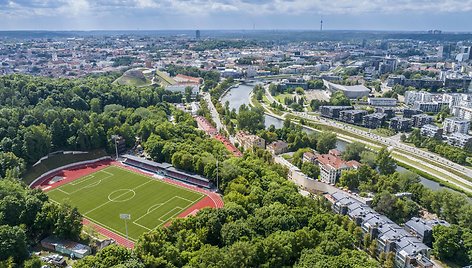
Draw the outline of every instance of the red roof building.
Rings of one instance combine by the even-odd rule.
[[[331,149],[328,154],[317,154],[310,152],[304,153],[303,160],[315,163],[319,165],[320,169],[320,176],[321,180],[327,183],[335,184],[337,179],[340,177],[343,170],[357,169],[361,164],[358,162],[353,160],[349,161],[344,161],[341,157],[341,152],[335,149]]]

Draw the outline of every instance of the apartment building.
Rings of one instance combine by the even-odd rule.
[[[467,134],[470,128],[470,121],[462,119],[456,117],[452,117],[450,118],[446,118],[443,123],[444,134],[449,134],[453,133],[458,132],[458,133]]]
[[[263,138],[259,137],[256,135],[249,134],[248,132],[243,131],[239,131],[235,136],[236,141],[246,150],[254,148],[260,148],[265,149],[265,141]]]

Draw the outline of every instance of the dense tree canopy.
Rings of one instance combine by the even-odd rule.
[[[86,150],[107,147],[111,134],[119,134],[125,137],[128,145],[133,145],[135,136],[142,134],[146,135],[152,120],[156,118],[160,120],[170,113],[168,105],[162,103],[163,100],[173,101],[173,93],[158,87],[148,87],[138,88],[111,83],[116,77],[112,75],[69,80],[65,79],[53,79],[20,75],[0,76],[0,152],[13,154],[0,156],[0,165],[10,165],[15,156],[25,160],[26,164],[33,164],[41,157],[52,151],[61,149]],[[19,162],[18,166],[21,172],[24,166],[22,160],[14,160]],[[7,172],[2,169],[2,175]],[[7,155],[9,160],[4,160]]]
[[[430,138],[422,136],[419,129],[414,129],[406,139],[406,141],[413,144],[417,147],[426,148],[430,151],[438,154],[450,160],[459,164],[466,164],[467,157],[471,155],[472,151],[472,143],[467,143],[464,149],[454,147],[434,138]]]
[[[360,161],[361,159],[361,155],[366,149],[365,145],[359,142],[352,142],[354,143],[349,143],[342,154],[342,158],[347,161],[352,160]]]
[[[334,149],[336,147],[336,143],[337,139],[336,138],[336,134],[331,132],[323,132],[318,136],[318,140],[316,148],[317,151],[322,154],[327,154],[330,149]]]
[[[49,201],[47,196],[41,190],[33,190],[28,188],[16,179],[10,178],[0,179],[0,267],[2,262],[13,256],[14,262],[21,263],[28,255],[28,247],[35,244],[41,239],[49,235],[55,235],[59,237],[71,239],[78,239],[81,232],[82,226],[81,222],[82,216],[78,213],[77,209],[66,205],[58,205]]]
[[[333,93],[332,92],[329,103],[330,105],[339,106],[348,106],[350,105],[350,101],[348,97],[341,91],[337,91]]]
[[[391,157],[390,153],[386,147],[383,147],[378,153],[377,155],[376,164],[381,175],[386,175],[394,173],[397,166],[396,161]]]
[[[304,250],[315,249],[319,257],[331,260],[330,263],[344,263],[350,267],[363,260],[371,267],[379,267],[378,263],[363,252],[356,250],[354,245],[361,242],[354,233],[360,232],[355,228],[347,228],[349,219],[331,213],[329,207],[321,200],[307,198],[299,195],[295,186],[285,179],[286,171],[282,168],[252,154],[246,153],[244,158],[231,158],[224,161],[221,165],[232,172],[221,171],[224,193],[225,207],[221,209],[207,209],[200,212],[194,217],[176,220],[168,228],[161,228],[142,235],[136,246],[136,253],[147,267],[173,266],[208,267],[254,267],[258,266],[273,267],[293,266],[300,261],[299,266],[308,265],[301,261],[300,256],[311,253]]]

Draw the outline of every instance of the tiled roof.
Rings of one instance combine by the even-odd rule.
[[[321,155],[317,155],[316,158],[319,163],[326,166],[329,166],[335,169],[350,168],[354,168],[360,166],[360,163],[356,161],[352,160],[347,162],[343,160],[338,156],[331,154],[323,154]]]

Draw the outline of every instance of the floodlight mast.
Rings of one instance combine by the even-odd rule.
[[[118,159],[118,151],[117,144],[117,140],[119,136],[117,135],[113,135],[112,134],[111,139],[113,139],[115,147],[116,159],[117,161]]]
[[[127,220],[130,220],[131,219],[131,215],[129,214],[121,214],[119,215],[121,220],[122,219],[123,219],[125,223],[125,229],[126,235],[126,239],[129,240],[128,231]]]

